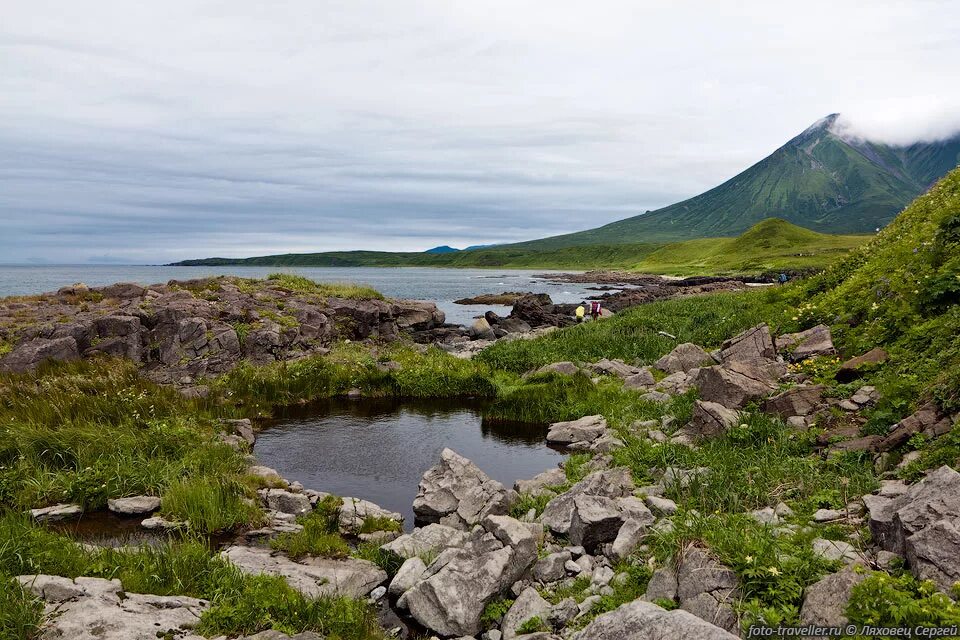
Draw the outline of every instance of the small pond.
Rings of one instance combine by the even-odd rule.
[[[285,478],[302,483],[305,487],[344,496],[364,498],[405,516],[405,529],[412,529],[414,521],[412,506],[422,474],[437,462],[443,448],[448,447],[472,461],[489,476],[511,488],[515,480],[528,478],[557,465],[564,455],[545,446],[546,426],[486,421],[482,418],[483,402],[466,400],[401,401],[393,399],[365,399],[357,401],[338,399],[288,410],[280,417],[265,424],[257,439],[254,450],[258,463],[274,468]]]

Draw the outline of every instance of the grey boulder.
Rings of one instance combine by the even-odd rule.
[[[663,640],[677,638],[704,640],[733,640],[738,637],[683,610],[667,611],[652,603],[637,600],[597,617],[577,636],[577,640]]]
[[[417,521],[425,523],[439,523],[463,530],[467,530],[488,515],[506,514],[508,510],[508,495],[503,485],[488,476],[469,460],[446,447],[441,453],[440,463],[426,471],[420,482],[413,508]]]

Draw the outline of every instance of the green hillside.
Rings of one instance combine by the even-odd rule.
[[[519,245],[509,245],[450,253],[403,253],[360,251],[273,255],[242,259],[214,258],[183,261],[175,264],[186,266],[223,266],[227,265],[313,267],[353,267],[357,266],[380,267],[422,266],[427,267],[486,267],[582,269],[615,268],[627,268],[662,246],[655,243],[632,243],[577,246],[555,249],[551,248],[529,249]]]
[[[687,275],[769,273],[773,271],[822,269],[850,250],[866,241],[868,236],[838,236],[814,232],[778,219],[771,219],[759,223],[738,238],[705,238],[669,244],[605,244],[561,247],[548,249],[511,245],[448,253],[397,253],[364,251],[274,255],[243,259],[216,258],[185,261],[182,265],[224,266],[229,265],[307,267],[347,267],[362,266],[385,267],[419,266],[434,267],[492,267],[578,269],[625,269],[660,274]]]
[[[869,236],[857,235],[835,235],[823,234],[799,227],[783,220],[772,218],[758,223],[737,238],[711,238],[691,240],[666,245],[650,254],[633,266],[633,270],[650,273],[680,275],[769,273],[774,271],[822,269],[856,247],[869,240]]]
[[[591,230],[549,238],[523,245],[530,249],[588,244],[647,241],[666,241],[703,237],[732,236],[743,232],[761,220],[777,217],[812,230],[831,233],[867,233],[884,226],[905,206],[960,162],[960,135],[944,142],[920,143],[899,147],[847,138],[832,131],[838,113],[819,121],[766,158],[722,184],[694,198],[645,214],[619,221]]]

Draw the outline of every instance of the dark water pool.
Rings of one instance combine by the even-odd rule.
[[[437,462],[442,448],[448,447],[471,460],[490,476],[510,488],[515,480],[530,477],[557,465],[564,455],[545,446],[546,426],[486,421],[482,419],[483,402],[464,401],[408,401],[363,399],[359,401],[338,400],[289,411],[282,417],[268,423],[258,436],[253,452],[259,463],[274,468],[286,479],[300,481],[305,487],[339,495],[363,498],[404,515],[406,530],[413,527],[412,503],[422,474]]]

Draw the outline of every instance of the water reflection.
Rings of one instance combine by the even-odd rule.
[[[487,401],[465,399],[417,401],[401,401],[394,399],[369,399],[350,401],[338,399],[285,410],[278,418],[265,424],[253,450],[259,462],[276,469],[286,478],[299,481],[309,488],[368,499],[405,516],[407,529],[413,525],[412,503],[422,474],[436,463],[443,448],[448,447],[473,461],[486,473],[510,488],[516,479],[530,477],[556,465],[562,460],[562,454],[545,446],[546,426],[483,420],[482,413]]]

